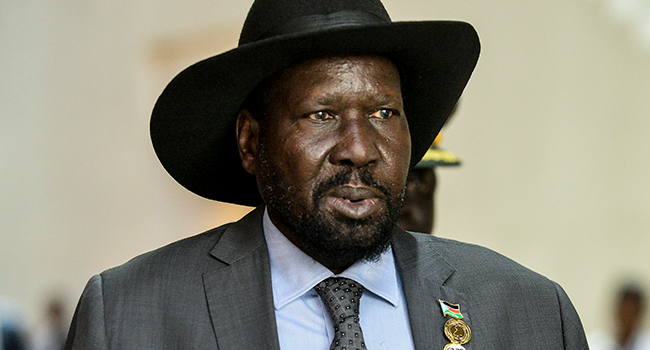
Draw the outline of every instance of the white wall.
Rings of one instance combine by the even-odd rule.
[[[561,283],[572,298],[588,330],[604,326],[609,317],[605,308],[612,284],[622,275],[635,274],[649,281],[650,179],[644,175],[650,171],[650,119],[650,55],[636,46],[624,28],[612,23],[599,4],[582,0],[517,1],[513,0],[384,0],[394,20],[425,19],[463,19],[477,27],[483,46],[482,56],[458,112],[447,131],[444,146],[458,154],[464,162],[462,168],[439,171],[437,234],[486,245]],[[86,1],[60,2],[26,0],[1,1],[0,7],[0,294],[16,299],[26,310],[30,324],[37,322],[44,298],[52,289],[65,294],[72,305],[90,276],[138,254],[242,215],[248,209],[209,202],[184,191],[165,173],[155,157],[148,136],[148,118],[156,96],[176,72],[193,61],[236,45],[236,34],[252,1],[198,0],[190,3],[177,0]]]

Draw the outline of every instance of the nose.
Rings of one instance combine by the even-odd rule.
[[[368,119],[363,116],[358,118],[352,118],[341,122],[337,134],[337,142],[330,155],[330,162],[334,164],[350,166],[358,168],[374,165],[379,160],[380,156],[379,146],[381,142],[381,136]]]

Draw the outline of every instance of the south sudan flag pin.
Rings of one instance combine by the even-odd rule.
[[[443,315],[450,316],[456,319],[461,319],[464,317],[463,316],[460,310],[460,305],[458,304],[453,304],[449,302],[439,299],[439,301],[443,314]]]
[[[462,346],[471,340],[471,330],[465,322],[461,320],[463,316],[460,310],[460,305],[441,300],[439,300],[443,315],[452,317],[444,324],[444,332],[450,343],[445,346],[444,350],[467,350]]]

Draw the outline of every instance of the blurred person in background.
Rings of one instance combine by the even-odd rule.
[[[422,159],[414,168],[410,170],[407,179],[403,208],[398,225],[404,230],[409,231],[433,234],[433,230],[435,219],[435,191],[437,187],[437,181],[436,168],[441,167],[455,167],[461,164],[459,158],[454,154],[438,147],[442,140],[442,132],[436,138],[434,142]]]
[[[23,324],[22,316],[17,306],[8,300],[0,296],[0,350],[26,350],[27,334]]]
[[[646,305],[646,297],[643,288],[636,284],[626,284],[621,287],[617,293],[616,299],[613,310],[614,327],[613,332],[598,331],[591,334],[588,339],[591,350],[650,350],[650,332],[643,330],[643,321]]]
[[[58,297],[52,297],[48,299],[46,307],[43,327],[36,332],[32,344],[32,350],[61,350],[64,348],[68,327],[69,321],[66,315],[65,306],[62,298]]]

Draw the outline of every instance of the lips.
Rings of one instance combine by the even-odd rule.
[[[326,193],[325,198],[325,204],[326,208],[340,215],[353,219],[363,219],[371,216],[382,208],[382,200],[384,196],[381,192],[373,188],[365,186],[357,186],[348,184],[334,188]]]

